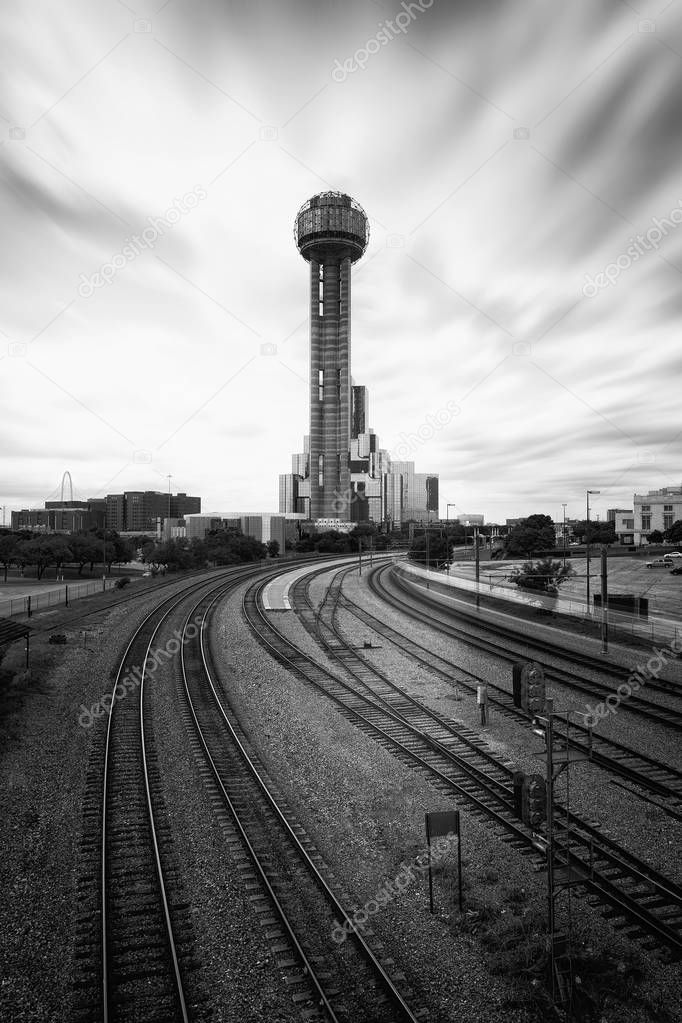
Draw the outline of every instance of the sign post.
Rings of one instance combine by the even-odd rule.
[[[488,702],[487,685],[477,685],[477,702],[480,708],[481,725],[486,726],[488,722],[488,715],[487,711],[488,707]]]
[[[461,848],[460,815],[458,810],[426,813],[425,818],[428,855],[429,891],[430,913],[434,912],[431,852],[431,839],[439,836],[448,837],[455,835],[457,839],[458,877],[458,892],[459,908],[461,913],[463,906],[462,877]]]

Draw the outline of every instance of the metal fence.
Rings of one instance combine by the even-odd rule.
[[[33,593],[0,600],[0,617],[15,617],[23,615],[30,616],[35,612],[54,606],[67,605],[73,601],[107,589],[113,588],[116,584],[116,579],[107,579],[103,583],[102,579],[64,584],[49,590],[40,590]]]
[[[401,570],[443,588],[453,588],[498,598],[511,602],[570,616],[595,623],[602,622],[601,608],[594,609],[591,615],[585,601],[560,594],[556,597],[519,591],[516,587],[494,584],[492,575],[478,583],[473,579],[452,573],[448,574],[436,571],[430,571],[406,561],[401,561]],[[640,619],[635,616],[607,609],[607,619],[609,627],[645,640],[669,643],[682,635],[682,627],[679,622],[651,613],[651,603],[648,618]]]

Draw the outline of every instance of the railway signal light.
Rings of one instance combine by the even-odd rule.
[[[544,673],[541,665],[534,662],[515,662],[513,666],[513,701],[515,706],[523,710],[530,716],[534,716],[544,710],[546,699],[546,691]]]
[[[535,774],[529,776],[525,776],[523,780],[521,805],[523,822],[530,828],[536,828],[546,820],[546,785],[545,780],[541,775]]]

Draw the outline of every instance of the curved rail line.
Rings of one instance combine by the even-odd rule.
[[[331,934],[335,925],[331,913],[344,922],[352,919],[321,867],[319,854],[264,778],[262,768],[246,747],[246,739],[224,693],[218,693],[217,676],[205,638],[206,631],[203,627],[197,639],[182,645],[182,684],[203,757],[209,766],[223,802],[252,865],[253,875],[262,889],[263,923],[280,928],[299,961],[298,972],[289,975],[287,981],[301,1006],[306,998],[333,1023],[357,1018],[357,1006],[348,1003],[359,998],[364,1019],[416,1022],[423,1013],[414,1013],[387,970],[361,933],[351,932],[356,953],[332,948]],[[186,620],[200,610],[203,623],[208,622],[218,602],[226,596],[227,588],[201,597]],[[320,921],[319,929],[306,923],[311,915]],[[301,898],[306,904],[306,914],[301,912]]]
[[[600,735],[576,721],[571,721],[570,732],[557,721],[555,726],[557,734],[574,748],[584,752],[591,750],[591,759],[599,767],[663,798],[672,800],[682,809],[682,772],[631,747]],[[502,713],[515,719],[525,727],[532,728],[532,722],[525,713],[514,705],[512,693],[507,689],[436,653],[392,627],[342,592],[340,596],[340,605],[358,620],[403,651],[414,661],[437,675],[451,685],[457,685],[475,694],[478,684],[487,685],[490,703]],[[396,610],[407,614],[421,624],[433,624],[427,612],[395,599],[382,583],[375,570],[368,577],[370,588],[377,598],[383,600]]]
[[[194,590],[207,587],[205,580],[169,597],[153,608],[134,632],[121,659],[113,687],[105,741],[101,820],[101,984],[102,1018],[105,1023],[123,1021],[138,1013],[143,1005],[146,1019],[188,1023],[189,1019],[167,884],[160,848],[162,843],[153,794],[157,786],[152,780],[149,757],[150,738],[145,717],[145,684],[148,658],[157,633],[166,619]],[[123,679],[136,668],[139,678],[138,693],[127,694]]]
[[[224,569],[216,576],[195,580],[157,603],[135,629],[121,656],[112,689],[104,743],[102,783],[95,774],[88,786],[99,791],[99,802],[86,803],[84,850],[98,850],[99,895],[96,907],[91,900],[91,918],[99,916],[99,932],[97,938],[83,919],[79,941],[83,947],[82,960],[96,959],[98,966],[87,972],[99,974],[99,993],[96,1018],[91,1003],[80,1007],[83,1019],[101,1019],[106,1023],[127,1023],[134,1018],[165,1023],[188,1023],[189,1013],[182,967],[192,951],[188,944],[191,925],[189,908],[178,895],[183,885],[172,864],[170,831],[163,819],[162,783],[156,766],[152,731],[145,710],[149,656],[159,631],[193,594],[232,586],[267,571],[270,566],[249,565]],[[267,580],[282,570],[269,570]]]
[[[370,732],[408,764],[417,766],[446,786],[450,794],[469,804],[469,809],[486,821],[492,820],[501,836],[527,853],[535,853],[534,837],[516,818],[508,792],[504,793],[498,780],[485,771],[472,770],[466,759],[404,717],[379,696],[368,695],[366,679],[357,678],[358,689],[322,667],[279,631],[258,605],[259,585],[255,584],[249,589],[250,603],[246,604],[247,616],[260,639],[280,662],[286,664],[331,699],[364,730]],[[599,836],[600,844],[583,886],[609,908],[610,915],[623,919],[630,929],[635,923],[637,932],[654,938],[654,944],[668,948],[678,955],[682,950],[682,936],[675,922],[682,924],[682,892],[673,883],[603,836]],[[557,827],[557,850],[567,866],[586,874],[585,859],[575,851],[576,846],[590,844],[593,836],[563,831]],[[349,653],[347,648],[340,658],[346,671],[354,672],[348,667]],[[301,579],[295,588],[299,596],[305,591],[306,582]],[[653,903],[666,908],[657,914],[648,907]],[[317,611],[308,608],[311,619],[319,618]],[[670,925],[663,917],[673,916]]]
[[[488,630],[504,637],[506,645],[474,634],[469,630],[457,626],[437,611],[450,611],[437,603],[429,600],[425,589],[421,601],[421,617],[425,617],[424,604],[429,603],[429,624],[452,638],[497,657],[509,664],[527,655],[524,651],[528,647],[548,653],[548,648],[537,641],[531,642],[525,634],[521,635],[510,629],[498,629],[497,625]],[[533,658],[544,667],[546,677],[567,687],[590,695],[598,703],[616,691],[570,671],[560,668],[547,657],[540,654]],[[682,732],[682,712],[633,694],[621,704],[623,710],[650,720],[664,727]],[[381,579],[373,584],[376,593],[399,609],[415,617],[419,617],[419,608],[404,599],[397,601],[394,595],[386,595],[380,568],[373,573],[372,580]],[[395,588],[416,600],[414,589],[398,576],[392,578]],[[665,691],[667,695],[682,700],[682,687],[667,681]],[[574,660],[574,651],[562,648],[549,651],[551,657]],[[626,681],[629,674],[626,668],[621,668],[619,677],[622,682]],[[652,689],[662,689],[661,681],[646,684]],[[507,644],[515,644],[521,651],[515,652]],[[596,660],[591,669],[595,671],[601,671]],[[476,620],[477,627],[485,629],[480,620]]]

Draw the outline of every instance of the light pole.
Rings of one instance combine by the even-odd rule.
[[[105,502],[104,515],[103,542],[103,590],[107,589],[106,588],[106,541],[107,519],[107,511],[106,504]]]
[[[589,515],[590,511],[589,496],[600,494],[600,490],[587,490],[586,493],[586,588],[587,610],[589,615],[591,615],[590,594],[590,533],[589,529],[590,521]]]
[[[171,482],[172,474],[167,474],[168,484],[168,508],[167,531],[167,535],[166,539],[170,542],[170,532],[171,528],[170,524],[171,512]]]
[[[566,564],[566,509],[567,503],[562,503],[563,513],[563,563],[564,569]]]
[[[449,538],[449,507],[456,507],[456,503],[447,503],[446,508],[446,540],[447,562],[447,573],[449,576],[450,568],[450,561]]]

